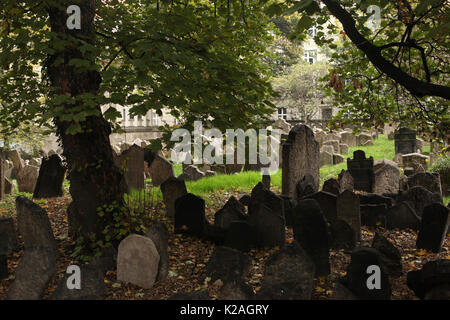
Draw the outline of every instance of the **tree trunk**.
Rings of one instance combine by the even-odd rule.
[[[84,132],[73,135],[65,132],[72,123],[55,116],[54,123],[63,148],[63,154],[66,158],[69,174],[72,202],[68,208],[69,220],[69,225],[74,229],[72,235],[77,237],[81,236],[85,239],[93,235],[99,236],[107,225],[112,222],[112,211],[101,218],[97,210],[101,206],[116,204],[119,209],[123,203],[124,182],[119,168],[115,165],[109,137],[111,130],[109,123],[103,118],[99,104],[96,108],[100,116],[90,116],[80,123]],[[100,74],[96,71],[81,71],[75,66],[69,66],[69,61],[74,58],[87,59],[84,53],[80,52],[78,45],[73,44],[57,50],[54,54],[48,57],[47,69],[54,95],[66,95],[74,97],[87,93],[97,95],[101,81]],[[48,8],[51,27],[51,31],[57,34],[58,39],[66,39],[69,35],[93,44],[95,37],[94,23],[95,7],[95,0],[83,0],[79,5],[81,9],[81,30],[69,30],[66,25],[67,17],[66,8],[72,4],[68,1],[59,1],[60,7],[53,6]],[[76,105],[65,105],[65,114],[81,106]],[[53,63],[61,58],[64,63]],[[91,62],[94,57],[90,56]]]

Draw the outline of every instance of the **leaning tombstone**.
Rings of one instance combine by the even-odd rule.
[[[66,170],[59,155],[55,154],[47,158],[43,158],[38,177],[34,191],[33,198],[48,198],[59,197],[63,195],[63,184],[65,172]]]

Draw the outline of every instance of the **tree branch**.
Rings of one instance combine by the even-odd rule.
[[[418,97],[432,96],[441,97],[450,101],[450,87],[429,83],[418,79],[408,74],[385,59],[381,53],[381,49],[370,42],[357,30],[355,21],[351,14],[342,7],[338,1],[334,0],[322,0],[329,10],[341,23],[347,35],[350,39],[360,50],[364,52],[371,63],[388,76],[403,86],[412,94]]]

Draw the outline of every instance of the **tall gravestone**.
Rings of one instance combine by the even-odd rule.
[[[118,166],[124,170],[124,175],[128,185],[130,192],[132,189],[141,190],[145,188],[144,171],[144,150],[140,146],[134,145],[127,150],[123,151],[121,155],[117,157]]]
[[[345,221],[353,229],[355,237],[355,242],[360,241],[361,235],[361,226],[360,205],[360,201],[358,195],[349,190],[345,190],[337,196],[337,218]]]
[[[34,191],[33,198],[46,198],[59,197],[63,195],[63,184],[65,172],[66,170],[59,155],[55,154],[47,158],[43,158],[38,177]]]
[[[416,131],[413,130],[405,127],[402,127],[397,130],[394,135],[395,145],[395,154],[408,154],[417,152],[417,148]]]
[[[183,180],[175,178],[176,177],[171,177],[162,183],[160,187],[163,195],[163,200],[165,204],[166,208],[166,216],[173,219],[175,215],[175,200],[182,196],[186,195],[187,191],[185,183]]]
[[[288,138],[282,147],[282,156],[283,160],[282,167],[282,194],[295,198],[296,190],[296,185],[306,174],[310,174],[314,178],[315,184],[315,191],[317,191],[319,187],[320,150],[319,143],[315,140],[313,131],[307,125],[296,125],[290,132]]]
[[[371,193],[373,192],[374,180],[374,162],[373,157],[366,158],[365,152],[361,150],[358,150],[353,152],[353,159],[347,159],[347,167],[354,180],[354,189]]]

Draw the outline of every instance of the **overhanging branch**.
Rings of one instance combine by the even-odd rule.
[[[450,101],[450,87],[434,84],[420,80],[408,74],[388,61],[382,56],[380,47],[377,47],[368,40],[357,30],[355,21],[351,14],[342,7],[338,1],[334,0],[322,0],[329,10],[341,23],[347,35],[350,39],[358,48],[364,52],[371,63],[381,71],[394,80],[403,86],[413,95],[418,97],[431,96],[441,97]]]

